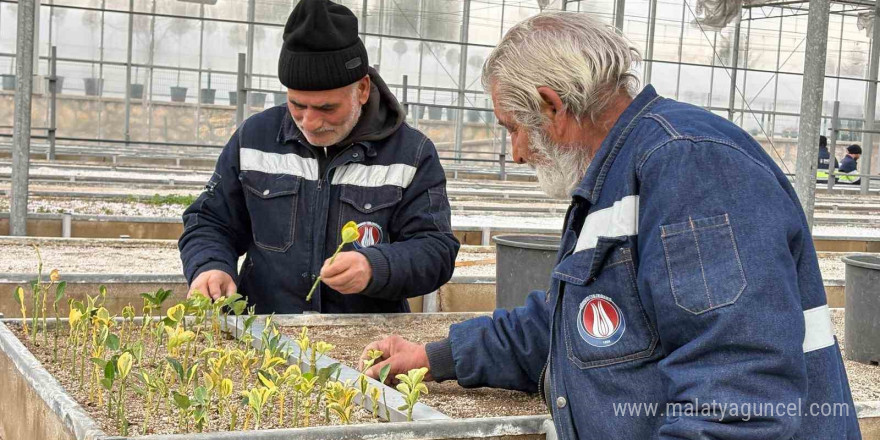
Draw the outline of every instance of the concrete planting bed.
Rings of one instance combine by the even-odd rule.
[[[403,402],[403,396],[394,389],[371,380],[371,385],[384,387],[387,409],[381,400],[379,414],[390,414],[391,422],[377,422],[360,418],[363,423],[347,425],[276,429],[257,431],[238,431],[151,435],[123,437],[108,434],[104,423],[89,415],[96,409],[86,409],[73,393],[69,393],[51,373],[51,350],[45,366],[39,360],[16,335],[21,319],[5,319],[0,322],[0,426],[0,438],[7,440],[43,439],[116,440],[135,437],[143,440],[224,439],[272,440],[291,439],[365,439],[372,438],[395,439],[543,439],[548,429],[553,429],[546,416],[541,415],[454,419],[443,412],[423,403],[417,404],[413,412],[413,422],[405,422],[405,412],[397,409]],[[250,330],[254,338],[252,345],[259,350],[262,346],[260,336],[265,321],[261,317]],[[242,318],[230,317],[226,322],[233,335],[241,337],[243,329]],[[359,372],[346,366],[344,361],[339,375],[341,381],[358,379]],[[294,341],[282,336],[282,342],[288,342],[293,349],[289,359],[291,364],[296,363],[300,353]],[[318,369],[339,361],[325,356],[317,361]],[[347,349],[340,347],[333,351],[345,355]],[[61,319],[59,325],[67,327],[66,320]],[[49,319],[50,331],[54,319]],[[363,403],[359,394],[356,402]],[[315,333],[315,341],[322,337]],[[308,359],[308,353],[301,358]]]

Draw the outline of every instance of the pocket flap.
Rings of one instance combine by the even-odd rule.
[[[242,171],[239,177],[242,183],[243,187],[255,195],[263,199],[270,199],[276,197],[295,194],[298,192],[302,178],[297,176],[278,174],[268,174],[260,172],[250,171]]]
[[[349,185],[342,185],[340,200],[350,205],[358,211],[365,214],[370,214],[377,211],[398,204],[402,198],[402,190],[398,187],[389,186],[368,188]]]
[[[631,258],[630,250],[620,246],[628,238],[623,237],[599,237],[595,248],[574,253],[563,259],[554,269],[552,277],[561,281],[582,286],[587,284],[598,276],[606,265],[624,261]]]

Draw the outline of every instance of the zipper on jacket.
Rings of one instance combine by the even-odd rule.
[[[545,377],[549,365],[550,359],[550,353],[548,352],[547,360],[542,368],[539,378],[538,385],[538,391],[540,396],[549,410],[549,405],[548,400],[546,397],[546,390],[544,385]]]

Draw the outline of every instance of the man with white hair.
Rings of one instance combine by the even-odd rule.
[[[383,359],[368,372],[373,376],[388,363],[393,373],[425,366],[436,381],[456,379],[463,387],[486,386],[540,392],[549,406],[559,439],[859,439],[860,433],[841,356],[833,335],[828,307],[810,231],[790,182],[756,141],[735,125],[700,108],[662,98],[649,86],[636,95],[637,81],[631,72],[639,56],[623,36],[583,14],[555,12],[539,14],[513,27],[488,58],[483,69],[483,84],[492,95],[498,120],[511,132],[514,159],[534,165],[546,193],[572,198],[548,292],[532,292],[525,306],[452,325],[448,338],[421,346],[393,336],[369,345],[384,352]]]
[[[451,212],[445,190],[446,178],[432,141],[405,123],[405,112],[376,70],[369,67],[367,51],[359,37],[357,17],[346,7],[327,0],[301,0],[291,13],[284,29],[278,67],[279,81],[288,88],[288,102],[250,117],[238,128],[222,152],[205,192],[183,213],[185,229],[178,243],[191,293],[197,290],[214,298],[239,292],[261,313],[300,313],[307,310],[328,313],[409,312],[407,298],[427,294],[451,279],[459,244],[451,232]],[[356,243],[347,244],[331,265],[328,259],[341,244],[340,229],[349,221],[357,223],[360,237]],[[307,295],[319,275],[322,282],[311,297]],[[238,273],[238,256],[247,253],[246,259]]]

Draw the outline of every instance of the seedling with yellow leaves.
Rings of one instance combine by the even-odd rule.
[[[396,379],[400,381],[396,388],[399,391],[404,395],[405,403],[397,409],[407,411],[407,420],[412,422],[412,412],[419,399],[422,394],[428,394],[427,386],[423,382],[424,377],[428,370],[427,368],[421,368],[408,371],[407,374],[400,374],[396,375]]]
[[[356,222],[350,221],[344,225],[341,232],[342,241],[332,256],[329,264],[332,265],[338,255],[346,244],[352,243],[356,241],[361,237]],[[314,283],[307,296],[306,301],[311,301],[312,296],[322,279],[323,278],[319,276]]]

